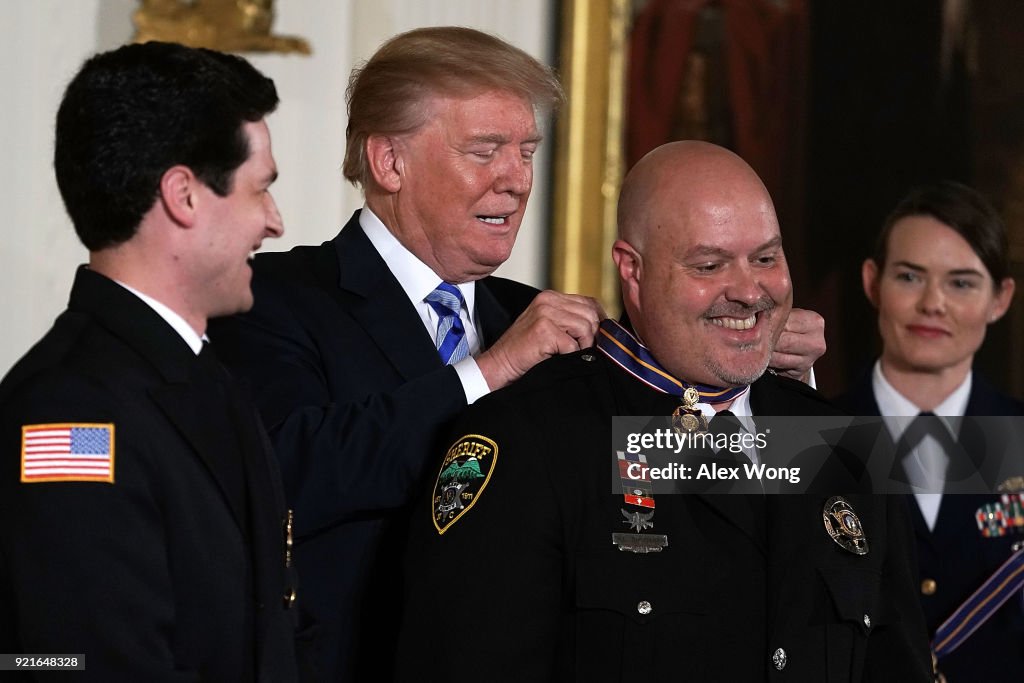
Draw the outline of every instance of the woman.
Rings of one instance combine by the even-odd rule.
[[[1016,286],[1009,274],[1008,245],[1004,225],[993,207],[976,191],[952,181],[918,189],[901,201],[885,223],[872,258],[865,260],[862,269],[864,292],[877,310],[883,350],[871,373],[837,402],[855,415],[907,416],[885,420],[898,452],[901,444],[917,462],[922,477],[915,481],[908,464],[904,469],[909,482],[940,492],[948,456],[943,444],[961,438],[959,421],[941,419],[959,416],[1024,416],[1024,404],[998,392],[972,370],[974,355],[983,342],[987,327],[1006,314]],[[909,500],[917,538],[922,602],[931,633],[1012,554],[1013,536],[986,539],[977,528],[975,511],[998,500],[994,495],[944,495],[940,493],[915,493]],[[950,683],[1023,679],[1024,675],[1024,613],[1019,595],[1011,599],[957,649],[940,660],[939,667]],[[939,415],[929,421],[941,428],[912,437],[913,417],[922,413]]]

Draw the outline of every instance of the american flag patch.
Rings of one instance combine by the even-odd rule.
[[[114,424],[65,423],[28,425],[22,426],[21,473],[21,482],[26,483],[64,481],[80,481],[114,482]]]

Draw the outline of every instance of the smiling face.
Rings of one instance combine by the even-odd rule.
[[[930,216],[906,216],[894,224],[888,239],[886,262],[880,269],[872,259],[865,262],[862,271],[865,293],[878,310],[879,328],[883,341],[882,368],[905,372],[934,373],[954,372],[958,378],[967,375],[975,353],[983,342],[987,326],[1005,313],[1012,297],[1013,280],[994,283],[987,269],[967,241],[951,228]]]
[[[540,141],[532,105],[527,99],[505,92],[491,91],[472,98],[435,97],[428,101],[427,123],[411,134],[395,138],[394,164],[400,182],[390,196],[391,218],[380,215],[401,243],[446,281],[460,283],[485,277],[507,260],[514,245],[533,183],[533,157]]]
[[[248,310],[252,307],[250,254],[259,248],[264,238],[280,236],[283,232],[282,220],[269,188],[277,176],[277,168],[272,154],[269,131],[264,121],[243,124],[243,130],[248,140],[250,153],[248,159],[234,172],[229,193],[223,198],[204,185],[200,189],[201,220],[190,279],[195,285],[196,310],[205,312],[207,318],[228,315]]]
[[[792,305],[792,290],[777,220],[770,197],[752,170],[735,155],[708,144],[678,143],[653,152],[631,174],[624,197],[629,206],[620,209],[620,226],[627,223],[613,251],[620,275],[626,309],[637,333],[663,366],[682,380],[721,386],[747,385],[763,374]]]

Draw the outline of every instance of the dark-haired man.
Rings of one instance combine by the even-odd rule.
[[[77,272],[67,308],[47,334],[11,370],[0,385],[0,439],[4,455],[0,483],[0,652],[76,655],[82,681],[288,681],[296,679],[290,607],[295,598],[288,567],[287,518],[279,476],[255,410],[233,384],[204,341],[208,318],[247,310],[252,304],[248,258],[264,238],[282,235],[282,221],[269,189],[277,174],[265,118],[279,102],[274,84],[241,58],[172,44],[129,45],[89,59],[68,86],[57,115],[54,166],[65,206],[90,260]]]

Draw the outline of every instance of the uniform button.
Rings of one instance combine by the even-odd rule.
[[[787,655],[784,649],[778,648],[773,654],[772,659],[774,666],[778,671],[782,671],[785,667],[788,660]]]
[[[290,609],[295,602],[297,597],[297,590],[293,587],[284,595],[284,605],[285,609]]]
[[[863,622],[866,628],[870,629],[871,627],[871,620],[869,615],[868,614],[864,614],[863,618]]]
[[[937,584],[935,580],[930,578],[922,579],[921,586],[921,592],[923,595],[930,596],[935,593],[937,588]]]
[[[638,603],[637,608],[638,613],[642,615],[647,615],[652,612],[653,608],[650,602],[643,600]]]
[[[587,362],[591,362],[595,359],[593,355],[588,353],[589,354],[585,354],[581,355],[581,359]]]

